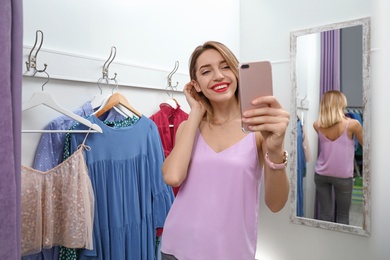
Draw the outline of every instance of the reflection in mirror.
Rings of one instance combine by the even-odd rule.
[[[370,132],[370,79],[369,75],[370,61],[370,17],[291,32],[290,36],[292,93],[291,100],[291,115],[296,115],[298,120],[292,120],[290,177],[291,181],[291,210],[290,219],[294,223],[332,230],[368,236],[370,232]],[[318,136],[313,127],[313,123],[318,117],[321,95],[328,90],[340,90],[346,96],[348,103],[345,115],[359,120],[363,126],[363,146],[356,144],[354,159],[354,167],[353,186],[349,219],[349,224],[339,224],[333,216],[332,222],[319,220],[319,204],[314,179],[318,145]],[[337,213],[337,206],[334,201],[333,209]]]

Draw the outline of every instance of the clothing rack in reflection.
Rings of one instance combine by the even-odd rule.
[[[347,107],[346,108],[346,112],[349,113],[355,113],[362,114],[363,112],[363,107],[355,106],[349,106]]]
[[[345,110],[346,110],[346,114],[348,114],[348,116],[358,120],[362,123],[363,123],[363,107],[359,106],[347,106]],[[359,178],[362,177],[361,166],[361,160],[358,164],[358,161],[356,156],[357,146],[358,148],[356,139],[355,138],[355,144],[356,142],[355,149],[354,168],[354,176]]]

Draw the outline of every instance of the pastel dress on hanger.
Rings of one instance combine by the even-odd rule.
[[[63,161],[63,152],[66,133],[62,132],[54,132],[52,133],[44,133],[42,134],[36,150],[32,169],[33,168],[42,171],[47,171],[55,167]],[[56,246],[51,248],[45,249],[38,253],[24,256],[21,258],[24,260],[57,260],[59,257],[59,247]],[[43,129],[48,130],[67,130],[77,122],[73,119],[65,115],[56,118],[49,122],[49,124]],[[73,111],[76,114],[85,118],[94,112],[90,102],[86,102],[83,106]]]
[[[93,248],[92,233],[92,225],[94,217],[94,196],[90,179],[89,180],[88,171],[84,157],[84,150],[89,150],[90,148],[84,145],[88,134],[84,138],[84,139],[75,152],[65,161],[53,168],[47,171],[41,171],[25,166],[21,165],[21,225],[22,235],[21,248],[22,256],[39,252],[44,248],[49,248],[60,245],[75,248]]]

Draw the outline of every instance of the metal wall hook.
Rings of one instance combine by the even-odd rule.
[[[103,71],[102,69],[103,77],[104,79],[108,79],[115,80],[117,75],[117,73],[114,73],[114,77],[113,78],[109,78],[108,74],[110,65],[114,59],[116,55],[116,47],[114,46],[111,47],[111,52],[109,57],[106,61],[103,66]]]
[[[39,50],[40,50],[43,43],[43,33],[41,30],[37,30],[36,32],[36,36],[34,45],[30,52],[28,57],[28,61],[26,61],[26,65],[27,71],[30,71],[31,67],[32,68],[36,71],[41,72],[45,72],[47,67],[47,64],[44,64],[44,69],[41,70],[37,69],[37,57]],[[39,37],[40,38],[40,42],[38,47],[36,50],[35,54],[33,56],[33,53],[37,45],[38,41]]]
[[[174,73],[178,70],[179,66],[179,62],[177,61],[175,62],[175,66],[174,68],[169,74],[167,78],[168,85],[166,89],[171,88],[172,90],[176,90],[179,83],[180,82],[176,82],[176,85],[174,86],[172,86],[172,77]]]

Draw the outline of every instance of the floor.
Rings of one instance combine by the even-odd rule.
[[[349,224],[353,226],[357,226],[362,227],[363,223],[363,211],[362,204],[354,204],[354,202],[351,206],[350,211],[350,222]]]
[[[354,180],[353,192],[352,197],[352,202],[350,210],[350,225],[362,227],[363,223],[363,195],[362,178],[357,176]]]

